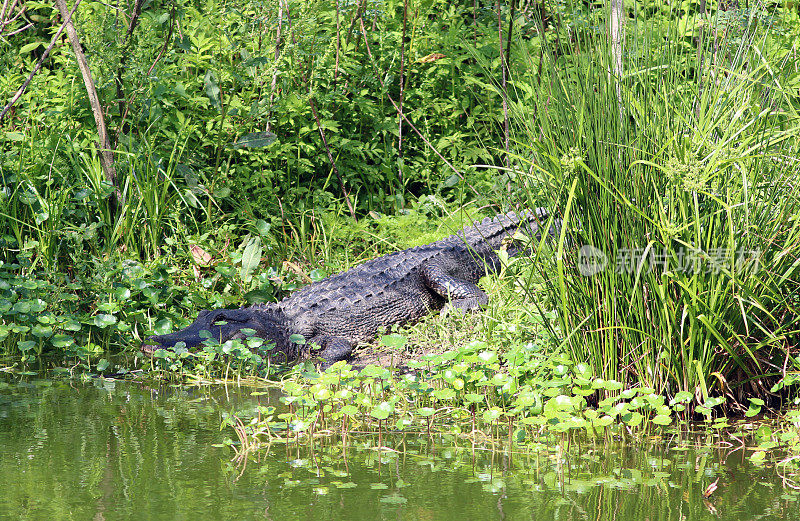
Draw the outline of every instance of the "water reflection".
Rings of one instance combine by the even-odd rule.
[[[251,397],[249,391],[230,389],[152,389],[134,383],[97,380],[87,385],[47,380],[15,382],[6,379],[0,383],[0,519],[128,520],[216,519],[434,519],[438,520],[499,519],[675,520],[680,519],[800,519],[797,493],[783,487],[774,469],[757,469],[739,454],[707,450],[680,451],[661,443],[637,450],[611,450],[602,446],[585,446],[566,457],[546,450],[539,454],[515,455],[479,450],[441,438],[433,443],[423,437],[383,438],[395,451],[381,452],[372,447],[376,440],[354,438],[346,451],[337,443],[318,444],[314,450],[279,445],[253,456],[244,468],[231,462],[231,450],[213,445],[234,434],[220,428],[223,413],[252,411],[257,400],[267,404],[274,396]],[[702,497],[703,489],[719,477],[719,489],[708,501]]]

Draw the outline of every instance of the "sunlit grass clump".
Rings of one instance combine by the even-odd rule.
[[[546,286],[548,299],[559,313],[557,321],[573,361],[588,363],[598,377],[652,387],[658,394],[672,397],[689,393],[696,404],[705,404],[711,395],[724,395],[735,405],[754,395],[779,404],[781,387],[798,381],[800,354],[796,348],[800,323],[800,186],[795,175],[800,167],[800,100],[793,81],[790,50],[782,39],[785,25],[797,17],[785,12],[713,10],[684,24],[629,24],[621,51],[593,33],[577,33],[574,42],[551,40],[539,52],[526,54],[531,76],[520,75],[512,85],[523,99],[509,104],[516,142],[517,163],[530,200],[545,200],[564,217],[569,232],[552,264],[541,269],[556,279]],[[623,68],[616,74],[612,56],[621,52]]]

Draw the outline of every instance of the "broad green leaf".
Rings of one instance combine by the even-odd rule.
[[[46,46],[45,42],[39,41],[35,42],[33,42],[25,45],[20,48],[19,53],[21,54],[25,54],[30,52],[41,46]]]
[[[408,339],[406,336],[398,334],[388,334],[382,336],[380,340],[380,344],[389,347],[396,349],[401,349],[408,343]]]
[[[245,135],[241,137],[234,143],[230,145],[232,149],[249,148],[263,148],[268,146],[274,142],[278,137],[272,132],[253,132]]]
[[[341,408],[340,411],[344,415],[352,417],[357,415],[359,411],[358,412],[358,408],[352,405],[346,405]]]
[[[385,419],[389,416],[394,412],[394,405],[388,402],[383,401],[376,407],[370,411],[370,415],[377,419],[381,420]]]
[[[672,420],[670,416],[666,415],[656,415],[652,420],[653,423],[664,426],[668,425],[672,423]]]
[[[28,340],[26,341],[19,341],[18,340],[17,345],[20,351],[25,352],[26,352],[32,349],[37,345],[36,341]]]
[[[205,92],[212,106],[217,109],[221,108],[220,93],[220,89],[217,82],[217,76],[210,70],[206,72],[204,78]]]
[[[252,278],[253,272],[259,265],[261,261],[262,250],[261,237],[251,237],[245,247],[242,257],[240,272],[241,279],[247,284]]]
[[[93,321],[94,325],[100,328],[105,328],[117,322],[117,318],[113,315],[101,313],[94,316]]]

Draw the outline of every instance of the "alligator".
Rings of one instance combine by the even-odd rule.
[[[262,304],[236,309],[202,310],[195,321],[184,329],[173,333],[149,337],[141,346],[142,351],[151,355],[159,348],[170,349],[182,342],[188,349],[200,346],[207,337],[221,342],[254,336],[274,344],[270,352],[272,359],[289,362],[311,352],[310,346],[321,359],[323,368],[350,357],[356,344],[373,340],[381,328],[414,322],[433,311],[443,309],[447,302],[461,310],[474,310],[488,303],[487,295],[476,284],[487,272],[495,272],[500,266],[498,252],[506,239],[519,229],[530,237],[542,238],[539,230],[550,217],[544,208],[497,215],[466,227],[457,233],[428,245],[414,247],[373,259],[351,269],[311,284],[276,303]],[[524,247],[512,241],[507,247],[508,255],[515,255]],[[560,221],[556,219],[550,231],[551,236],[557,235]]]

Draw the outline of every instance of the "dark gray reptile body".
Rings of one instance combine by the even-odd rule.
[[[547,219],[547,212],[541,208],[534,211],[514,212],[486,219],[453,235],[431,244],[412,248],[383,256],[305,287],[280,302],[237,309],[220,309],[200,312],[196,321],[185,329],[172,334],[150,337],[141,348],[151,354],[156,348],[169,348],[182,341],[190,348],[200,345],[204,339],[200,331],[207,331],[220,342],[247,336],[242,330],[247,328],[257,331],[254,335],[276,344],[272,352],[286,360],[296,359],[302,352],[302,347],[289,340],[292,334],[302,335],[309,344],[318,346],[325,365],[348,358],[357,343],[373,340],[379,328],[416,321],[434,310],[441,309],[448,299],[455,307],[467,310],[477,308],[487,303],[487,296],[476,284],[482,276],[498,267],[499,260],[496,251],[500,249],[504,238],[512,234],[519,228],[526,233],[539,235],[538,229]],[[516,251],[512,245],[508,252],[513,255]]]

